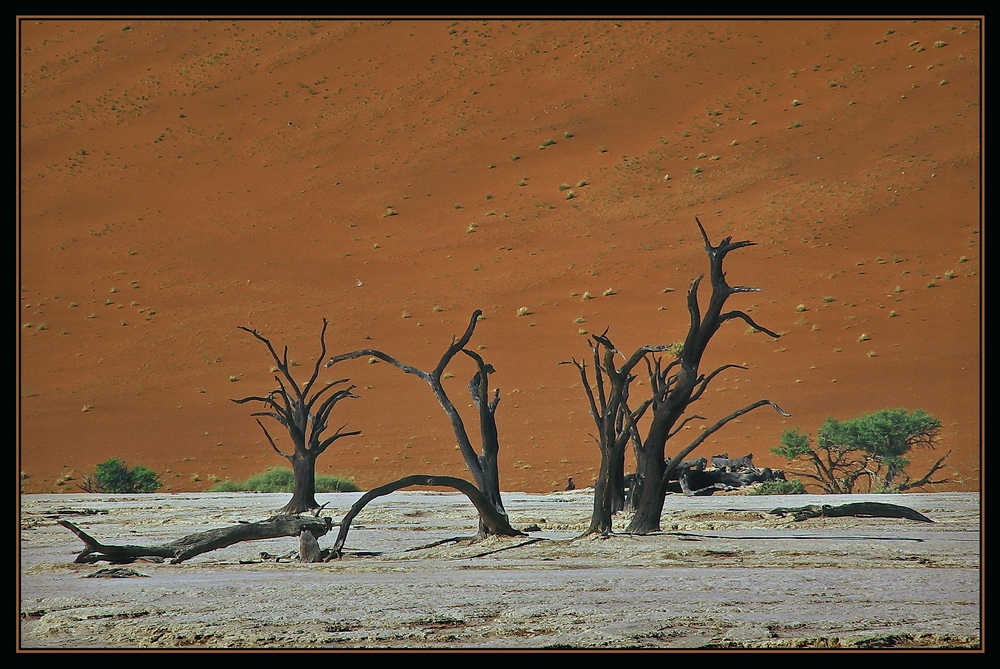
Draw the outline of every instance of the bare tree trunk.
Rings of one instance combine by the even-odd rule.
[[[315,471],[316,455],[305,449],[297,449],[289,458],[294,476],[294,486],[292,497],[287,504],[278,511],[279,514],[294,515],[321,507],[315,498]]]
[[[643,534],[659,530],[659,520],[661,515],[666,494],[665,483],[665,466],[662,457],[657,458],[655,451],[652,457],[641,457],[637,463],[636,478],[631,492],[632,500],[633,515],[627,530],[632,533]]]
[[[618,460],[615,453],[602,451],[600,468],[598,476],[595,482],[592,518],[586,534],[608,534],[612,532],[613,515],[624,508],[623,491],[623,484],[616,484],[613,472]]]

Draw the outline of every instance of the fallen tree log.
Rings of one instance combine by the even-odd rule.
[[[773,509],[769,513],[781,516],[788,514],[794,514],[793,521],[801,521],[816,517],[842,517],[846,516],[865,517],[903,518],[926,522],[934,522],[933,520],[914,510],[903,506],[877,502],[858,502],[838,506],[822,505],[808,505],[800,507],[786,508],[781,507]]]
[[[229,546],[241,542],[291,536],[301,537],[305,532],[314,538],[324,535],[332,529],[332,519],[327,517],[275,516],[263,521],[252,523],[248,522],[189,535],[167,544],[156,546],[116,545],[103,544],[68,521],[62,520],[57,522],[78,536],[87,545],[75,559],[75,563],[95,563],[103,560],[113,564],[128,564],[142,558],[153,558],[170,559],[171,564],[177,564],[197,555]]]
[[[511,527],[507,517],[491,503],[476,486],[463,479],[447,476],[411,475],[368,491],[356,502],[341,521],[337,538],[326,559],[340,559],[343,555],[343,548],[351,523],[358,513],[372,500],[389,494],[402,488],[419,485],[451,487],[465,494],[475,506],[479,513],[482,524],[493,534],[507,536],[525,536],[525,534]]]

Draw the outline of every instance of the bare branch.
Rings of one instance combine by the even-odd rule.
[[[685,457],[703,443],[706,439],[732,420],[762,406],[769,405],[773,407],[780,415],[787,417],[791,415],[782,410],[777,404],[770,400],[764,399],[753,403],[721,419],[705,431],[687,447],[673,457],[667,466],[664,475],[664,484],[676,469],[677,465],[681,463]]]
[[[628,360],[624,363],[620,369],[623,372],[630,372],[632,368],[651,353],[658,353],[670,350],[671,345],[646,345],[637,349]]]
[[[313,416],[313,434],[319,435],[326,429],[328,418],[334,407],[340,401],[347,398],[352,398],[359,399],[359,397],[351,392],[356,386],[353,385],[346,389],[343,389],[332,395],[323,403]]]
[[[944,468],[943,463],[951,453],[950,449],[946,454],[937,460],[926,474],[920,479],[912,483],[908,481],[898,487],[902,491],[925,486],[952,482],[948,479],[936,480],[930,480],[934,473]]]
[[[698,288],[704,276],[705,275],[701,275],[692,281],[688,291],[687,302],[690,320],[689,330],[685,342],[682,354],[685,359],[690,359],[693,352],[701,331],[701,317],[700,306],[697,298]]]
[[[723,371],[730,368],[748,369],[744,366],[733,364],[727,364],[718,368],[706,377],[699,378],[698,385],[692,394],[689,403],[692,403],[700,398],[707,386],[713,378]]]
[[[265,426],[258,419],[256,421],[263,431],[270,444],[275,451],[275,452],[289,460],[293,457],[284,453],[278,448],[274,440],[269,433]]]
[[[313,408],[317,401],[321,398],[323,394],[331,390],[335,389],[338,385],[349,382],[350,379],[346,378],[330,382],[325,383],[325,385],[312,396],[306,404],[306,410],[311,413],[313,412]],[[353,385],[348,388],[348,392],[357,386]],[[325,400],[319,411],[322,411],[322,407],[329,400]],[[349,395],[348,396],[357,398],[359,396]],[[344,392],[342,390],[337,392]]]
[[[336,433],[320,442],[316,450],[318,455],[326,450],[330,444],[337,440],[346,437],[361,435],[361,430],[346,432],[341,432],[346,425],[344,425],[336,431]]]
[[[257,339],[265,344],[279,370],[289,383],[295,392],[297,398],[301,398],[302,394],[299,388],[290,374],[288,367],[288,348],[284,346],[283,357],[279,358],[271,342],[256,331],[242,326],[236,326],[240,329],[249,333]]]
[[[273,404],[273,401],[268,397],[250,396],[252,397],[248,397],[240,399],[231,399],[232,402],[239,404],[243,404],[252,401],[257,401],[268,404]]]
[[[342,557],[344,544],[352,522],[356,516],[371,500],[391,493],[402,488],[416,485],[452,487],[465,494],[475,506],[480,516],[480,521],[491,533],[506,536],[524,536],[524,534],[510,526],[506,515],[499,511],[483,494],[478,488],[469,482],[455,477],[443,476],[411,475],[369,491],[362,496],[351,508],[341,521],[337,538],[329,553],[333,559]]]
[[[328,368],[342,361],[364,357],[372,357],[388,363],[396,367],[406,373],[414,375],[429,383],[431,375],[415,367],[406,364],[379,350],[373,349],[364,349],[338,355],[331,358],[323,367]]]
[[[482,311],[477,309],[472,315],[466,330],[462,337],[453,343],[445,353],[440,360],[432,375],[439,379],[447,366],[455,355],[465,347],[473,335],[477,322],[482,315]]]
[[[673,437],[689,422],[696,420],[705,420],[705,417],[698,415],[693,415],[684,419],[674,430],[670,432],[668,436],[668,440]]]
[[[707,251],[710,257],[714,257],[717,253],[720,266],[722,258],[731,251],[740,248],[756,245],[756,242],[746,241],[732,242],[732,237],[726,237],[720,242],[718,246],[713,247],[710,242],[707,233],[697,217],[695,219],[701,233]]]
[[[320,335],[321,350],[315,361],[313,372],[309,379],[303,387],[304,396],[308,396],[310,390],[319,376],[323,359],[326,357],[327,348],[325,340],[325,337],[328,326],[328,321],[324,317]]]
[[[561,362],[556,364],[572,364],[577,367],[581,377],[582,384],[585,390],[588,400],[590,408],[590,414],[600,427],[600,413],[598,409],[593,391],[590,386],[590,382],[587,376],[585,363],[574,360],[567,362]]]
[[[493,401],[489,401],[489,382],[488,377],[494,370],[492,366],[486,364],[478,354],[467,349],[461,350],[476,362],[478,370],[469,385],[475,405],[479,412],[480,435],[483,457],[479,461],[494,460],[499,449],[499,438],[494,413],[499,400],[499,391],[495,392]]]
[[[780,338],[780,335],[758,324],[747,314],[741,311],[732,311],[721,315],[720,317],[720,321],[725,321],[734,318],[738,318],[744,321],[756,330],[763,332],[774,338]]]

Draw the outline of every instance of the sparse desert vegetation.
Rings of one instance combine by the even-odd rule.
[[[275,493],[279,492],[292,493],[294,486],[294,476],[292,470],[287,468],[274,467],[264,472],[253,475],[242,481],[235,481],[228,479],[220,480],[216,477],[216,481],[208,490],[212,492],[256,492]],[[317,474],[315,478],[315,492],[320,493],[343,492],[351,492],[359,490],[358,486],[351,480],[334,475]]]

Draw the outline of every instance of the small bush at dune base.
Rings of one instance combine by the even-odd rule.
[[[229,479],[225,479],[215,484],[209,488],[209,492],[242,492],[246,490],[240,483],[233,481]]]
[[[784,481],[780,480],[767,481],[760,484],[748,487],[744,493],[747,495],[776,495],[805,494],[806,491],[802,483],[798,478]]]
[[[117,458],[112,458],[96,465],[94,475],[85,477],[81,486],[85,491],[95,493],[150,493],[155,492],[163,485],[155,471],[141,465],[130,469],[125,463]]]
[[[291,469],[276,467],[250,477],[241,483],[227,479],[216,484],[209,488],[209,492],[240,492],[244,491],[263,492],[294,492],[294,475]],[[330,475],[317,475],[315,491],[319,493],[342,492],[353,492],[360,491],[359,487],[348,479]]]

